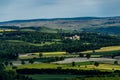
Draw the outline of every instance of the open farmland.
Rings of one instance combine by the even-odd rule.
[[[66,59],[62,61],[53,62],[56,63],[62,64],[66,63],[79,62],[94,61],[101,62],[111,62],[112,60],[112,62],[116,60],[117,59],[105,58],[89,58],[91,59],[83,58],[70,58]]]
[[[120,46],[111,46],[107,47],[103,47],[99,49],[95,50],[95,52],[105,52],[112,51],[116,51],[120,50]],[[89,51],[84,51],[81,53],[92,53],[94,51],[91,50],[87,50]]]
[[[96,67],[95,68],[94,62],[89,61],[87,62],[76,62],[76,64],[73,68],[72,63],[67,64],[69,63],[60,64],[48,63],[42,63],[38,64],[38,63],[33,64],[29,64],[19,65],[18,64],[17,69],[27,69],[25,68],[30,69],[56,69],[60,67],[63,69],[74,69],[89,70],[95,70],[93,69],[102,70],[112,71],[112,69],[116,70],[120,70],[120,66],[119,65],[107,64],[102,64],[102,63],[98,65],[100,66]],[[8,69],[11,69],[9,66]]]
[[[27,76],[31,77],[36,80],[63,80],[72,78],[81,77],[77,75],[51,75],[45,74],[47,75],[29,75]]]

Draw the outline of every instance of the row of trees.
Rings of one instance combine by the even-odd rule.
[[[63,74],[67,75],[65,74],[79,75],[97,75],[101,74],[102,75],[111,73],[109,72],[105,72],[97,70],[85,70],[71,69],[63,69],[59,68],[57,69],[19,69],[15,70],[18,72],[16,73],[23,74]]]
[[[10,70],[5,70],[5,64],[7,67],[9,63],[7,61],[3,63],[1,59],[0,62],[0,80],[34,80],[30,77],[18,74],[14,71]],[[12,65],[11,61],[10,64],[11,65]]]

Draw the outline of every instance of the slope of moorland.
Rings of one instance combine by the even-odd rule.
[[[0,22],[0,26],[5,26],[9,27],[14,26],[16,29],[16,26],[25,30],[37,29],[38,30],[37,28],[32,28],[34,27],[38,27],[45,28],[40,30],[44,32],[44,30],[50,30],[47,32],[54,32],[58,31],[55,29],[59,29],[68,30],[69,33],[69,30],[85,31],[94,32],[110,33],[111,34],[120,34],[120,26],[119,28],[120,24],[120,17],[118,16],[116,17],[84,17],[68,18],[61,18],[45,19],[39,19],[23,20],[16,20],[10,21]]]

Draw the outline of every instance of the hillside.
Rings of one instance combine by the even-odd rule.
[[[73,30],[84,31],[104,32],[107,33],[120,34],[119,32],[120,28],[119,29],[120,23],[120,18],[119,16],[117,17],[84,17],[68,18],[61,18],[45,19],[39,19],[23,20],[17,20],[2,22],[0,22],[0,26],[17,26],[21,28],[26,27],[44,27],[50,29],[50,28],[55,29]],[[113,30],[115,31],[112,31]]]

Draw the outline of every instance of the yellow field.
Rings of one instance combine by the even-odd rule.
[[[118,65],[105,64],[101,64],[97,67],[96,67],[93,65],[87,65],[87,68],[84,67],[86,66],[82,66],[80,67],[87,70],[88,69],[92,69],[105,70],[112,70],[112,69],[116,70],[120,70],[120,66]]]
[[[44,69],[48,68],[57,69],[57,67],[62,67],[62,69],[75,69],[88,70],[92,70],[96,69],[101,70],[112,71],[113,69],[116,70],[120,70],[120,66],[118,65],[105,64],[101,64],[97,67],[93,65],[86,65],[88,66],[83,65],[79,67],[77,66],[74,67],[66,65],[60,64],[50,64],[46,63],[42,63],[40,64],[27,64],[18,66],[18,69],[29,68],[34,68],[39,69],[44,68]]]
[[[17,30],[10,29],[6,29],[4,30],[0,29],[0,32],[5,32],[3,31],[8,32],[16,31]]]
[[[42,52],[43,56],[58,56],[65,55],[67,53],[65,52]],[[20,59],[28,59],[36,57],[37,59],[39,56],[39,52],[34,52],[36,53],[31,53],[35,55],[28,55],[24,54],[19,56]],[[29,54],[28,52],[27,54]]]
[[[46,63],[42,63],[38,64],[27,64],[19,66],[18,67],[19,69],[26,68],[35,68],[39,69],[44,68],[52,68],[63,67],[63,65],[50,64]]]
[[[65,52],[44,52],[41,54],[46,55],[63,55],[67,53]],[[37,53],[33,53],[35,54],[39,54],[38,51]]]
[[[65,52],[42,52],[43,56],[47,56],[54,55],[65,55],[67,53]],[[39,52],[36,52],[32,54],[39,55]]]
[[[97,52],[104,52],[111,51],[115,51],[120,50],[120,46],[112,46],[108,47],[104,47],[100,49],[94,51]],[[88,50],[90,51],[85,51],[81,53],[92,53],[92,50]]]

